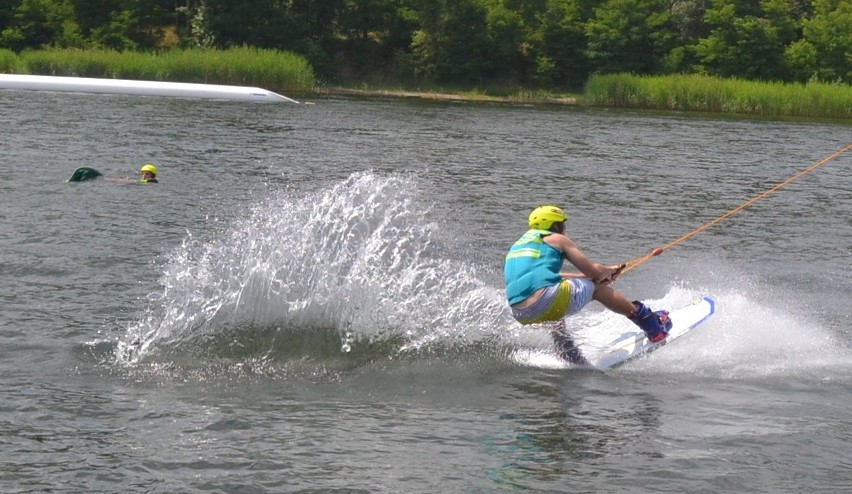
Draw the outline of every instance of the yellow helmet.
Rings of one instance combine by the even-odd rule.
[[[151,163],[148,163],[141,167],[140,172],[149,172],[156,176],[158,171],[156,167],[156,166]]]
[[[532,211],[529,217],[529,227],[533,229],[549,230],[553,224],[566,221],[567,217],[561,208],[553,205],[545,205],[537,208]]]

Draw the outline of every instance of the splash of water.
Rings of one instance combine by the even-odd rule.
[[[817,318],[807,316],[807,306],[797,311],[794,304],[784,302],[796,300],[794,295],[779,294],[779,299],[761,297],[761,290],[741,285],[719,290],[717,297],[717,313],[683,342],[687,345],[674,345],[650,359],[638,362],[634,370],[728,379],[756,379],[780,375],[815,380],[831,379],[831,376],[848,375],[849,368],[848,349],[832,330]],[[666,298],[682,296],[683,290],[673,289]]]
[[[478,276],[476,267],[455,256],[439,225],[428,220],[429,208],[418,196],[415,178],[396,175],[385,177],[362,171],[324,190],[303,194],[281,191],[261,201],[207,242],[189,232],[180,247],[170,254],[160,281],[163,292],[152,295],[148,310],[119,343],[117,352],[122,362],[133,363],[159,348],[238,326],[287,328],[292,331],[312,331],[322,327],[340,335],[340,350],[347,353],[356,342],[402,338],[406,349],[416,348],[435,340],[474,340],[490,334],[495,325],[510,325],[501,290],[487,288]]]
[[[795,311],[796,295],[774,289],[768,290],[751,281],[731,276],[712,282],[714,286],[710,292],[716,301],[717,312],[693,332],[649,358],[640,360],[630,366],[631,371],[732,379],[748,379],[780,375],[810,377],[847,372],[848,350],[830,329],[816,318],[806,316],[807,306]],[[673,285],[662,299],[649,301],[656,307],[680,307],[689,304],[690,300],[708,293],[707,289]],[[609,326],[617,329],[624,321],[610,321]],[[610,313],[599,317],[614,318]]]
[[[785,301],[796,300],[796,295],[770,289],[771,297],[759,284],[728,273],[705,274],[693,268],[693,276],[699,283],[674,283],[662,298],[644,300],[653,307],[672,309],[689,305],[693,300],[708,295],[715,299],[717,312],[692,332],[660,351],[634,361],[614,372],[665,374],[680,376],[732,379],[750,379],[775,376],[797,376],[809,380],[831,380],[838,376],[846,376],[851,371],[848,357],[849,349],[833,332],[817,319],[790,309],[796,305]],[[592,359],[623,332],[634,329],[631,322],[594,304],[565,322],[586,355]],[[512,359],[523,365],[555,369],[572,367],[543,346],[528,346],[513,352]]]
[[[151,295],[149,307],[118,344],[117,355],[120,363],[135,363],[160,351],[202,344],[206,338],[242,347],[261,347],[252,356],[270,351],[285,355],[287,346],[302,346],[324,358],[359,351],[359,347],[374,345],[386,356],[435,348],[469,349],[497,359],[537,367],[570,368],[556,356],[548,332],[539,327],[518,325],[507,311],[503,287],[489,286],[480,270],[494,270],[493,258],[483,267],[476,264],[448,227],[430,219],[430,205],[420,198],[417,180],[410,176],[383,176],[363,171],[321,190],[307,193],[281,191],[259,201],[220,230],[217,222],[204,226],[213,236],[206,241],[189,232],[181,245],[170,254],[161,279],[162,291]],[[619,372],[662,372],[730,378],[759,375],[793,374],[848,365],[848,351],[818,322],[790,311],[800,293],[760,294],[761,285],[718,267],[712,272],[704,268],[711,262],[692,259],[679,269],[691,283],[672,281],[663,299],[645,301],[655,308],[674,308],[686,305],[696,298],[708,294],[717,300],[717,314],[688,336]],[[594,304],[566,322],[586,352],[618,335],[630,322]]]

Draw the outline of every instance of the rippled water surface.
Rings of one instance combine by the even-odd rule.
[[[0,491],[19,492],[846,492],[852,489],[852,447],[849,277],[852,255],[852,152],[841,155],[808,175],[637,268],[615,287],[656,307],[677,308],[704,294],[716,298],[719,311],[698,330],[657,353],[606,374],[556,363],[546,329],[516,325],[505,306],[501,273],[504,252],[523,230],[529,209],[549,201],[569,211],[569,234],[592,258],[611,263],[633,259],[702,225],[852,143],[852,127],[843,123],[725,118],[691,114],[371,99],[320,99],[304,106],[26,92],[0,91],[3,160],[0,199]],[[148,160],[160,166],[159,186],[141,187],[106,182],[64,183],[77,166],[93,166],[110,178],[131,177]],[[594,347],[600,327],[618,328],[625,322],[594,305],[567,323],[587,349]]]

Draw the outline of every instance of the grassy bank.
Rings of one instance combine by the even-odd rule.
[[[121,52],[109,50],[78,50],[56,49],[23,52],[17,55],[9,50],[0,50],[0,72],[40,75],[69,76],[236,85],[258,86],[275,91],[309,91],[315,86],[315,77],[312,67],[303,57],[287,52],[242,47],[225,50],[185,49],[174,49],[159,53]]]
[[[403,82],[397,87],[359,85],[355,83],[350,87],[316,89],[317,93],[416,98],[424,99],[535,104],[560,104],[720,113],[760,115],[772,117],[793,117],[843,119],[852,120],[852,85],[812,83],[802,84],[771,83],[726,79],[695,75],[641,76],[618,74],[614,75],[595,75],[590,78],[582,94],[568,94],[545,90],[526,90],[522,88],[500,87],[480,89],[466,89],[431,86],[406,87]]]
[[[591,76],[582,99],[590,104],[599,106],[729,113],[757,114],[761,115],[848,119],[852,118],[852,86],[841,84],[810,83],[802,84],[770,83],[718,78],[696,75],[640,76],[625,74]]]
[[[852,86],[840,84],[809,83],[805,84],[766,83],[695,75],[639,76],[625,74],[595,75],[590,78],[583,94],[573,95],[544,90],[527,90],[519,87],[463,88],[422,87],[415,89],[401,80],[397,88],[370,87],[356,81],[348,81],[345,88],[318,87],[312,67],[303,57],[287,52],[242,47],[225,50],[177,49],[156,53],[120,52],[105,50],[72,50],[54,49],[16,53],[0,49],[0,72],[34,74],[257,86],[276,91],[309,94],[340,94],[490,102],[567,104],[585,104],[598,106],[727,113],[756,114],[769,116],[852,119]]]

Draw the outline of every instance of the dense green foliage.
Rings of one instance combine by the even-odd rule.
[[[753,80],[796,82],[814,81],[852,83],[852,2],[845,0],[242,0],[0,0],[0,47],[19,52],[31,49],[74,48],[148,52],[173,48],[230,48],[243,46],[293,52],[304,56],[325,80],[430,82],[480,86],[501,84],[571,90],[581,88],[591,74],[630,73],[642,75],[697,74]]]
[[[12,51],[0,49],[0,72],[8,67],[10,71],[48,75],[169,81],[242,85],[261,85],[269,89],[303,91],[313,88],[315,81],[313,70],[303,57],[291,53],[265,49],[239,47],[222,50],[200,48],[172,49],[161,53],[96,49],[85,50],[73,49],[54,49],[25,51],[16,56]]]
[[[845,85],[814,82],[803,83],[766,83],[733,79],[726,79],[697,75],[641,76],[625,74],[593,75],[587,84],[584,96],[590,103],[604,106],[731,113],[741,113],[780,116],[835,118],[847,119],[852,118],[852,91]]]

